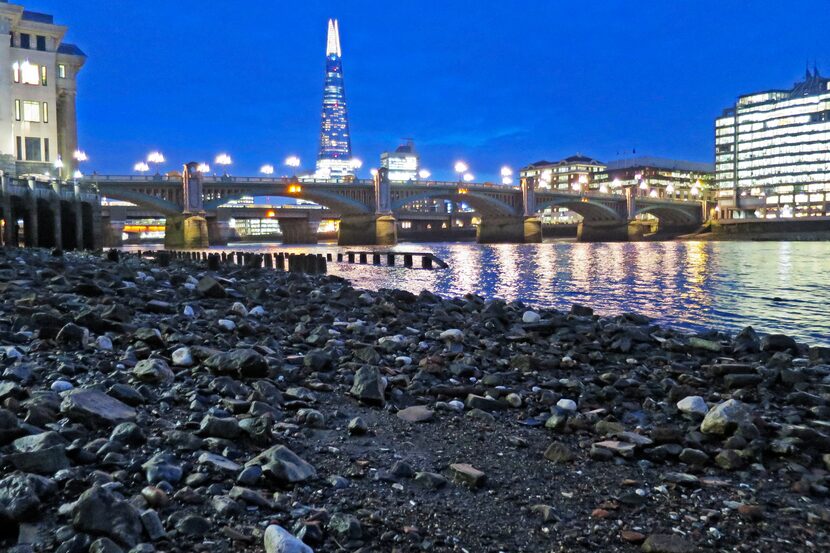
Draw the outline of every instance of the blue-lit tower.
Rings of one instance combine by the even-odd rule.
[[[337,20],[330,19],[328,23],[326,58],[326,71],[321,118],[320,146],[316,168],[316,176],[323,178],[340,178],[353,174],[351,146],[342,65],[342,54]]]

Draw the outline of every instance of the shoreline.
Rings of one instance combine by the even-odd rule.
[[[429,292],[355,290],[345,279],[227,266],[209,274],[200,264],[172,262],[169,267],[126,253],[116,263],[88,253],[51,257],[47,251],[9,250],[0,253],[0,285],[5,293],[0,321],[5,370],[0,380],[0,527],[0,547],[18,552],[55,550],[63,543],[76,543],[79,551],[126,551],[143,542],[162,550],[305,551],[294,537],[282,534],[296,549],[276,550],[272,539],[284,530],[305,540],[316,551],[615,551],[780,550],[784,546],[818,550],[830,543],[830,348],[804,346],[783,335],[758,336],[748,329],[734,337],[715,330],[688,335],[632,313],[600,317],[579,304],[566,312],[471,296],[445,299]]]

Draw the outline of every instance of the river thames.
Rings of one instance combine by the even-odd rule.
[[[762,332],[781,332],[813,345],[830,345],[830,242],[672,242],[590,243],[554,242],[539,244],[482,245],[471,243],[402,244],[381,250],[431,252],[446,261],[451,268],[430,270],[329,263],[329,273],[349,279],[357,288],[400,288],[416,293],[426,289],[446,297],[472,293],[488,298],[519,300],[529,305],[567,310],[573,302],[588,305],[601,314],[632,312],[647,315],[662,323],[694,331],[715,328],[735,332],[750,324]],[[216,249],[243,251],[268,251],[329,253],[372,249],[321,244],[312,246],[283,246],[279,244],[238,244]]]

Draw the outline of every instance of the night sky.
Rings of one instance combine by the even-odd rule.
[[[339,18],[354,155],[365,161],[362,176],[379,163],[379,153],[413,137],[424,165],[438,177],[451,176],[453,160],[465,159],[478,180],[495,179],[501,164],[518,167],[540,159],[554,160],[578,152],[608,161],[628,155],[654,155],[701,161],[713,160],[713,119],[740,94],[771,88],[786,88],[803,76],[807,61],[830,74],[830,11],[827,0],[766,1],[702,0],[691,2],[476,0],[409,1],[175,0],[21,0],[27,9],[55,14],[56,22],[70,27],[66,40],[76,43],[90,56],[79,81],[79,141],[91,158],[83,171],[125,174],[153,148],[163,151],[172,170],[187,160],[212,161],[217,153],[227,152],[234,158],[233,174],[255,174],[263,163],[278,165],[290,154],[300,155],[305,169],[313,168],[318,142],[327,18]]]

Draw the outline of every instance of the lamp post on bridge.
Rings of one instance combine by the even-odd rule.
[[[300,158],[296,156],[289,156],[285,161],[285,165],[291,168],[292,172],[292,178],[295,178],[297,170],[300,166],[301,162]]]
[[[157,168],[166,161],[164,156],[160,151],[156,151],[149,154],[147,158],[147,163],[143,164],[149,168],[149,164],[156,165],[156,176],[161,176]]]
[[[232,163],[232,158],[227,153],[223,153],[218,155],[215,159],[214,164],[224,167],[223,172],[223,177],[229,177],[227,166],[228,168]]]

